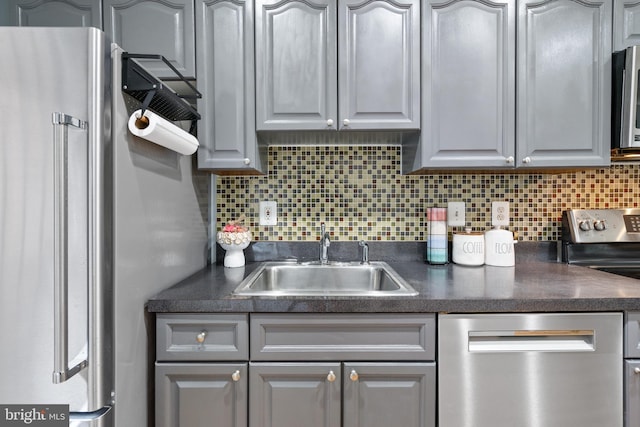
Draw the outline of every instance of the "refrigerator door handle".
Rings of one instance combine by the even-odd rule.
[[[82,129],[88,128],[86,122],[63,113],[53,113],[54,136],[53,140],[54,144],[54,362],[53,383],[61,383],[66,381],[86,367],[88,363],[86,359],[69,368],[68,355],[68,219],[68,200],[67,196],[68,186],[68,127],[70,126]]]

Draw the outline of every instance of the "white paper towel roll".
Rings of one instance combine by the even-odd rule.
[[[184,155],[191,155],[196,151],[199,145],[198,141],[194,136],[167,120],[161,117],[149,110],[145,110],[144,117],[141,121],[141,110],[136,110],[130,117],[128,123],[129,131],[134,135],[170,149]]]

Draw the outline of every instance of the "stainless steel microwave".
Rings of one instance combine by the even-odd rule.
[[[640,46],[633,46],[613,53],[612,94],[612,150],[621,152],[640,151]]]

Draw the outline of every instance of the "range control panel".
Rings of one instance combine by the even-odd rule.
[[[571,241],[575,243],[597,243],[620,242],[640,242],[640,209],[589,209],[579,210],[568,210],[563,213],[563,233],[570,231]]]

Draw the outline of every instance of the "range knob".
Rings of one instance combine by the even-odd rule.
[[[606,229],[606,225],[604,221],[602,220],[596,220],[593,225],[594,229],[598,231],[602,231]]]
[[[586,221],[580,221],[579,226],[580,230],[585,231],[589,231],[592,229],[591,224],[590,222]]]

